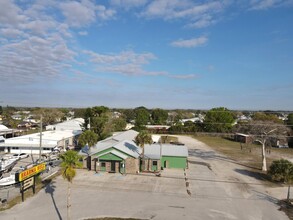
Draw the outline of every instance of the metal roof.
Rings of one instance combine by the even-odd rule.
[[[162,156],[171,156],[184,157],[188,157],[188,151],[186,146],[180,146],[168,144],[164,144],[160,145],[161,144],[154,144],[150,145],[145,145],[144,148],[144,156],[153,159],[160,159],[162,153]],[[161,150],[161,154],[160,152]]]
[[[112,150],[108,152],[106,152],[97,156],[93,156],[93,158],[97,158],[101,157],[110,153],[115,155],[125,160],[127,157],[126,155],[116,150]]]
[[[138,132],[133,130],[130,130],[120,133],[117,134],[117,133],[111,137],[107,139],[113,139],[117,141],[128,140],[133,141],[138,134]]]
[[[81,131],[71,131],[67,130],[69,131],[48,131],[42,132],[42,146],[45,147],[53,147],[57,145],[59,141],[69,138],[73,137],[82,133]],[[5,140],[4,146],[9,146],[18,147],[16,146],[23,147],[32,147],[39,146],[40,140],[40,133],[35,133],[33,134],[27,135],[6,139]]]
[[[129,155],[133,157],[138,158],[141,152],[142,151],[140,147],[139,147],[132,141],[124,140],[120,141],[116,141],[111,139],[107,141],[104,141],[106,140],[97,143],[97,145],[93,148],[90,151],[89,155],[93,155],[102,151],[113,147],[114,148]]]
[[[51,125],[46,126],[46,130],[62,130],[60,131],[65,130],[80,130],[81,132],[82,128],[83,127],[81,127],[83,123],[82,120],[84,121],[83,119],[77,118],[75,119],[74,119],[62,122],[57,124]]]

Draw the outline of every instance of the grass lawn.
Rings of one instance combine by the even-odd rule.
[[[262,166],[261,145],[249,144],[242,144],[242,148],[240,143],[224,138],[220,137],[204,136],[193,136],[198,140],[205,143],[215,150],[219,152],[236,161],[240,164],[247,166],[253,169],[261,170]],[[274,148],[269,148],[267,151],[267,165],[268,169],[273,160],[284,158],[293,158],[293,149],[287,148],[280,148],[282,149]]]

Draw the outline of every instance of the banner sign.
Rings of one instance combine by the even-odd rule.
[[[19,181],[20,182],[33,176],[45,170],[46,168],[46,163],[42,163],[40,164],[39,164],[33,167],[23,171],[19,173],[16,173],[16,178],[15,176],[16,181]]]

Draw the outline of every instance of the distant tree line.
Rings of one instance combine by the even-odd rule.
[[[293,146],[293,139],[289,137],[293,135],[293,113],[289,113],[286,121],[280,120],[278,117],[283,115],[279,112],[265,111],[260,112],[242,111],[233,111],[223,107],[213,108],[209,110],[194,110],[190,109],[184,110],[181,109],[167,110],[159,108],[149,109],[143,106],[131,109],[123,109],[115,108],[111,109],[105,106],[96,106],[89,108],[25,108],[8,106],[4,107],[0,106],[0,112],[3,119],[2,123],[10,127],[15,128],[19,122],[10,118],[16,111],[29,110],[34,115],[35,119],[39,119],[42,114],[43,120],[43,125],[52,124],[65,120],[69,116],[69,112],[73,111],[76,118],[80,117],[85,119],[85,129],[90,129],[97,134],[99,140],[103,139],[109,136],[112,132],[124,130],[127,123],[132,123],[137,131],[145,130],[146,125],[170,125],[169,130],[163,132],[176,133],[193,133],[197,132],[220,133],[228,133],[241,132],[247,134],[261,135],[266,129],[278,127],[277,130],[281,132],[282,136],[289,136],[288,140],[289,146]],[[243,121],[237,121],[237,116],[244,115],[251,118],[251,120]],[[204,116],[201,120],[191,121],[193,117]],[[258,125],[270,124],[266,126],[260,126]],[[280,135],[274,133],[275,136]],[[269,140],[267,144],[271,142]]]

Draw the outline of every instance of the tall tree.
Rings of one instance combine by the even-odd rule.
[[[280,160],[273,161],[269,169],[268,173],[271,177],[274,180],[282,182],[288,185],[287,199],[289,202],[290,196],[290,187],[293,181],[293,163],[292,163],[289,161],[284,159],[280,159]]]
[[[135,138],[135,143],[141,147],[142,148],[141,159],[142,163],[144,166],[145,169],[144,160],[145,162],[144,157],[144,148],[145,144],[152,144],[153,142],[151,135],[148,131],[144,130],[140,131],[138,135]]]
[[[256,112],[252,117],[253,120],[256,121],[270,121],[276,123],[283,123],[281,119],[280,119],[274,114],[262,112]]]
[[[135,111],[132,109],[124,109],[122,110],[121,110],[126,119],[127,122],[131,122],[131,121],[135,120]]]
[[[79,142],[80,147],[82,147],[86,145],[90,146],[88,147],[92,147],[97,143],[98,139],[97,134],[90,130],[87,130],[81,134],[78,139],[78,144]]]
[[[286,122],[289,127],[293,130],[293,113],[290,113],[288,116],[288,118]]]
[[[142,130],[149,121],[150,117],[149,111],[144,107],[139,107],[135,109],[135,116],[136,114],[135,122],[135,126],[138,130]]]
[[[153,109],[151,115],[152,120],[154,124],[159,125],[166,124],[166,122],[168,118],[168,112],[165,110],[157,108],[158,109]]]
[[[127,124],[125,118],[121,117],[117,118],[114,118],[111,123],[112,123],[112,131],[124,131],[126,127]]]
[[[203,124],[204,122],[204,127],[205,131],[210,132],[227,132],[231,131],[233,124],[236,121],[232,112],[226,108],[222,107],[218,107],[220,108],[214,108],[208,111],[206,115]]]
[[[62,160],[61,166],[61,170],[63,178],[68,181],[67,190],[67,219],[71,219],[71,214],[70,209],[71,205],[70,201],[71,197],[71,185],[73,180],[76,175],[76,168],[82,167],[82,165],[79,161],[79,157],[80,158],[77,152],[75,151],[70,150],[60,155],[61,162]]]
[[[86,109],[82,108],[78,108],[73,110],[74,112],[74,117],[77,118],[86,118],[85,115],[85,113]]]
[[[100,116],[102,117],[95,117],[91,118],[91,129],[98,135],[98,139],[101,140],[108,136],[111,130],[108,123],[109,119],[109,117],[105,115]]]
[[[60,121],[63,118],[64,114],[60,110],[52,108],[40,108],[35,110],[34,113],[35,114],[37,119],[40,119],[41,115],[42,115],[44,125],[53,124]]]
[[[92,108],[92,113],[93,111],[94,116],[98,116],[99,117],[103,114],[109,112],[109,108],[104,106],[96,106]]]
[[[239,128],[238,131],[249,135],[253,138],[254,141],[260,143],[262,146],[262,169],[263,171],[267,171],[266,153],[266,148],[269,146],[275,145],[277,141],[279,141],[283,142],[287,141],[288,128],[284,125],[272,122],[273,121],[252,121],[246,124],[242,124]]]

